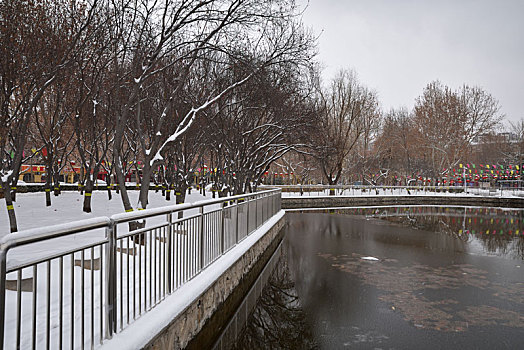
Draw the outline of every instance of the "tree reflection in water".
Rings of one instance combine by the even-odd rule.
[[[524,259],[524,209],[509,209],[486,207],[454,207],[432,206],[398,206],[396,207],[373,207],[330,210],[330,213],[357,215],[363,215],[369,218],[375,218],[404,226],[408,226],[421,230],[445,234],[459,241],[467,242],[473,240],[479,240],[486,252]]]
[[[257,304],[238,340],[235,349],[314,349],[318,348],[314,341],[311,329],[306,321],[306,317],[300,305],[295,285],[291,279],[287,262],[283,255],[281,261],[269,279]]]

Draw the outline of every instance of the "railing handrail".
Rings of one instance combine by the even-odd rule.
[[[84,231],[107,227],[111,224],[111,220],[116,224],[165,214],[174,213],[183,210],[188,210],[235,200],[250,197],[254,197],[279,191],[279,189],[269,190],[214,199],[208,199],[199,201],[192,203],[186,203],[133,211],[133,212],[113,214],[112,216],[102,216],[59,224],[43,227],[29,229],[13,233],[8,233],[0,239],[0,251],[7,251],[14,247],[44,241],[48,239],[57,238],[73,234]]]
[[[493,193],[496,192],[507,192],[524,191],[524,187],[500,186],[490,186],[492,187],[477,186],[449,185],[432,185],[415,184],[411,185],[404,185],[400,186],[394,185],[265,185],[264,188],[280,189],[285,193],[303,193],[324,192],[330,190],[335,191],[339,191],[342,193],[336,193],[337,196],[355,196],[350,194],[342,194],[343,191],[371,191],[376,190],[385,191],[401,190],[412,191],[439,192],[443,192],[447,191],[459,195],[462,193],[469,193],[482,195],[481,191]],[[404,194],[394,194],[397,196],[401,196]],[[413,195],[408,192],[407,195]]]
[[[192,203],[186,203],[161,207],[141,210],[124,213],[115,214],[110,217],[115,223],[119,223],[131,221],[139,219],[143,219],[154,216],[176,212],[183,210],[188,210],[221,203],[244,198],[249,197],[256,197],[265,194],[270,194],[280,190],[281,189],[272,189],[263,191],[226,197],[215,199],[208,199],[199,201]]]
[[[463,189],[465,185],[461,184],[455,185],[456,184],[451,185],[447,184],[443,185],[426,185],[422,184],[400,185],[365,185],[343,184],[332,185],[318,184],[298,184],[294,185],[264,185],[260,187],[267,188],[281,189],[284,188],[322,188],[326,189],[335,188],[398,188],[411,188],[415,187],[436,188],[450,188]],[[520,186],[516,187],[512,186],[471,186],[469,185],[465,187],[468,189],[472,188],[489,189],[500,189],[501,187],[504,189],[520,188],[524,188],[524,186]]]
[[[107,227],[110,223],[110,218],[103,216],[49,226],[30,229],[5,235],[0,241],[0,250],[5,252],[14,247],[38,242],[61,237],[89,230]]]

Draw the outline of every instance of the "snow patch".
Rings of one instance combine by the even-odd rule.
[[[373,261],[379,261],[379,259],[375,257],[369,256],[365,256],[367,257],[361,257],[362,260]]]
[[[4,174],[2,174],[2,182],[6,183],[7,182],[9,177],[12,175],[13,171],[11,170],[8,171]]]
[[[45,207],[45,192],[39,192],[21,193],[17,194],[17,219],[20,231],[68,222],[73,222],[87,217],[110,216],[118,213],[122,213],[124,209],[121,200],[115,199],[108,201],[106,191],[96,191],[92,192],[92,212],[88,214],[82,212],[83,198],[77,191],[66,191],[58,197],[53,197],[52,207]],[[159,208],[174,205],[174,201],[167,201],[160,193],[149,192],[149,201],[148,208]],[[5,202],[2,198],[0,202],[0,238],[9,233],[9,221]],[[17,256],[23,261],[31,261],[34,256],[29,245],[24,248],[20,247],[10,251],[11,258]],[[206,196],[202,196],[198,192],[194,191],[186,196],[186,203],[192,203],[211,198],[212,193],[206,192]],[[63,245],[51,242],[46,248],[44,253],[62,249]],[[139,191],[129,191],[130,202],[138,201]],[[98,185],[107,185],[103,180],[97,180]],[[147,222],[153,225],[155,220],[151,219]],[[125,185],[137,185],[132,182]],[[43,184],[39,183],[34,185],[40,186]],[[160,220],[164,222],[164,216]],[[62,186],[73,186],[68,184]]]
[[[161,153],[157,152],[150,162],[150,166],[152,167],[154,165],[155,161],[159,160],[163,160],[163,157],[159,154]]]

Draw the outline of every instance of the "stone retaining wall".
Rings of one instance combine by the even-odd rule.
[[[512,197],[492,197],[470,196],[429,196],[406,195],[402,196],[326,196],[282,197],[282,209],[316,208],[344,207],[353,206],[399,205],[445,205],[486,206],[505,207],[524,208],[524,198]]]

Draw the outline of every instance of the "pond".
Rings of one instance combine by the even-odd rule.
[[[238,343],[237,348],[337,349],[342,348],[384,349],[422,348],[431,349],[454,348],[488,349],[497,348],[521,348],[524,336],[524,211],[495,208],[443,207],[385,207],[345,209],[323,213],[289,213],[280,263],[270,279]]]

